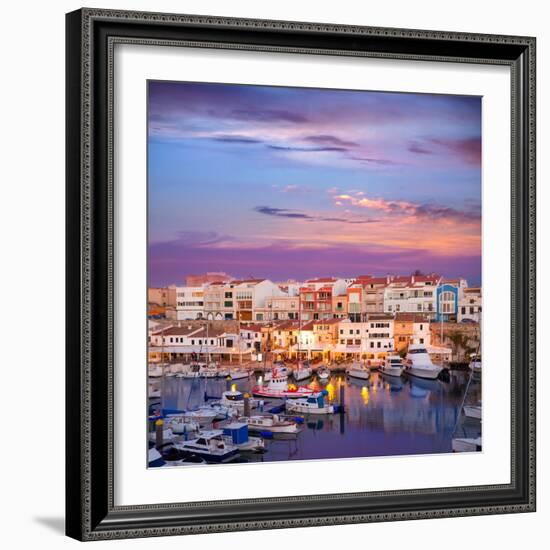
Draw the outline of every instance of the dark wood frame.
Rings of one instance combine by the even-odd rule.
[[[66,535],[86,540],[351,523],[535,511],[535,38],[503,36],[198,16],[83,9],[67,14],[67,129],[66,133],[67,161],[67,246],[66,451]],[[508,65],[511,69],[512,187],[512,289],[511,365],[512,369],[511,421],[512,435],[511,484],[502,485],[307,496],[164,505],[114,506],[112,449],[113,371],[113,245],[112,56],[115,43],[134,43],[306,53]]]

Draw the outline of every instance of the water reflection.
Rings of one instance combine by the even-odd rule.
[[[346,379],[344,375],[332,376],[328,383],[320,384],[315,378],[300,384],[316,389],[327,389],[329,402],[337,404],[344,398],[346,413],[327,415],[320,417],[315,415],[305,416],[302,432],[293,441],[276,439],[268,441],[267,452],[263,455],[252,455],[249,460],[276,461],[294,459],[317,459],[450,452],[452,435],[458,419],[469,374],[461,372],[452,372],[449,382],[405,377],[397,378],[374,372],[369,380]],[[224,390],[233,388],[245,392],[258,382],[254,378],[228,382],[222,379],[198,379],[166,378],[164,385],[164,407],[171,409],[188,409],[204,404],[206,397],[219,397]],[[264,411],[278,403],[266,401]],[[152,384],[160,387],[160,381],[156,380]]]

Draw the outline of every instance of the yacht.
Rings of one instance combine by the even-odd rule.
[[[192,432],[196,432],[201,428],[198,422],[194,421],[190,418],[182,415],[175,415],[167,417],[165,424],[167,428],[171,429],[173,433],[177,435],[188,434]]]
[[[474,405],[464,405],[464,413],[466,417],[481,420],[481,404],[478,404]]]
[[[236,369],[229,371],[228,376],[233,380],[247,379],[250,375],[249,371],[245,369]]]
[[[161,396],[161,390],[152,386],[149,386],[148,393],[148,397],[151,398],[160,398]]]
[[[327,381],[330,377],[331,373],[330,369],[326,366],[323,365],[317,369],[317,376],[320,381]]]
[[[223,436],[225,440],[234,445],[242,452],[262,452],[265,448],[265,443],[263,438],[249,436],[248,429],[248,424],[244,422],[232,422],[224,426],[223,427]]]
[[[150,364],[148,368],[148,376],[153,378],[156,377],[162,377],[163,375],[163,365],[161,364]]]
[[[365,380],[369,379],[370,375],[370,368],[359,362],[355,362],[346,370],[346,374],[351,377]]]
[[[393,355],[388,354],[383,360],[379,370],[386,375],[400,377],[404,369],[403,361],[399,355],[391,354]]]
[[[312,376],[312,370],[308,362],[303,363],[303,364],[299,362],[297,366],[293,371],[293,376],[296,381],[300,381],[308,379]]]
[[[244,394],[237,390],[229,390],[223,392],[219,404],[226,407],[232,407],[238,410],[242,414],[244,410]],[[253,397],[249,397],[249,404],[251,409],[256,407],[256,399]]]
[[[255,386],[252,390],[253,395],[262,397],[285,398],[297,398],[311,395],[314,391],[306,387],[298,387],[288,384],[287,375],[279,375],[278,371],[275,367],[267,384]]]
[[[272,377],[273,369],[276,369],[278,377],[287,377],[291,374],[290,370],[284,364],[280,363],[274,365],[273,368],[264,372],[263,378],[265,382],[269,382]]]
[[[293,413],[316,414],[330,414],[334,413],[334,406],[330,404],[326,401],[327,391],[323,390],[308,397],[298,399],[286,402],[286,411]]]
[[[300,429],[296,421],[282,418],[275,414],[266,415],[260,415],[240,418],[238,422],[243,422],[247,424],[249,429],[256,431],[273,433],[296,434],[300,432]]]
[[[410,344],[405,360],[405,372],[409,375],[432,380],[437,379],[443,368],[433,364],[425,346],[421,344]]]
[[[203,459],[209,463],[216,463],[227,462],[239,456],[239,451],[237,447],[224,439],[222,430],[201,431],[197,438],[187,441],[178,442],[174,444],[175,448],[182,451],[187,451]]]

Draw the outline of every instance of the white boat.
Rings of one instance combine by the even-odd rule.
[[[291,370],[283,364],[274,364],[272,368],[264,372],[263,379],[266,383],[270,381],[272,377],[273,370],[276,369],[278,377],[287,377],[291,374]]]
[[[403,361],[399,355],[386,355],[379,369],[383,373],[390,376],[400,377],[404,369]]]
[[[229,390],[223,392],[219,403],[223,406],[228,407],[232,407],[238,410],[242,414],[244,410],[244,404],[245,402],[243,393],[237,390]],[[249,397],[249,404],[251,409],[256,407],[257,405],[256,399],[253,397]]]
[[[334,413],[334,406],[328,403],[326,399],[328,392],[324,391],[313,394],[311,396],[290,401],[287,401],[285,405],[287,411],[293,413],[316,414],[330,414]]]
[[[190,365],[189,369],[181,373],[183,378],[217,378],[220,374],[217,367],[215,363],[196,363]]]
[[[476,438],[453,438],[452,443],[452,448],[453,452],[474,452],[482,450],[482,441],[480,436]]]
[[[148,393],[148,397],[151,398],[160,398],[161,394],[161,390],[159,388],[155,388],[151,386],[149,386]]]
[[[170,429],[171,429],[173,433],[179,435],[183,434],[187,434],[199,431],[200,425],[197,421],[193,421],[191,418],[181,415],[171,415],[166,418],[165,422],[165,426]]]
[[[239,454],[238,448],[224,439],[222,430],[212,430],[201,432],[197,438],[191,440],[179,442],[174,444],[176,448],[183,451],[187,451],[202,458],[207,462],[214,463],[227,462],[236,458]]]
[[[346,370],[346,374],[351,377],[361,379],[367,380],[370,376],[370,368],[367,366],[359,362],[355,362]]]
[[[229,377],[233,380],[247,379],[250,375],[250,371],[243,369],[236,369],[229,371]]]
[[[245,422],[233,422],[223,427],[223,436],[225,440],[234,445],[242,452],[259,452],[263,451],[265,447],[265,443],[263,438],[249,436],[248,429],[248,424]]]
[[[255,386],[252,390],[253,395],[262,397],[285,398],[298,398],[310,395],[315,392],[309,388],[305,387],[297,387],[293,385],[289,385],[287,379],[287,375],[279,375],[278,370],[274,367],[271,378],[267,384]]]
[[[178,417],[176,416],[182,417],[190,421],[195,422],[202,426],[210,424],[216,420],[220,419],[220,415],[219,411],[217,411],[210,407],[202,407],[195,410],[190,410],[172,415],[167,415],[166,419],[167,418]]]
[[[481,420],[481,413],[482,415],[481,408],[482,410],[481,405],[464,405],[464,408],[463,408],[465,416],[469,418],[472,418]]]
[[[425,346],[421,344],[410,344],[405,360],[405,372],[409,375],[432,380],[437,379],[443,368],[433,364]]]
[[[469,367],[472,371],[477,372],[481,372],[482,368],[481,356],[477,354],[473,354],[470,360]]]
[[[303,364],[299,362],[297,366],[292,373],[293,377],[296,381],[300,381],[308,379],[312,376],[312,370],[308,363]]]
[[[298,434],[301,430],[296,422],[290,419],[284,419],[275,414],[266,414],[240,418],[238,422],[243,422],[247,424],[249,429],[262,432],[263,431],[273,433]]]
[[[148,376],[152,378],[156,378],[164,376],[163,375],[163,365],[159,364],[150,364],[148,368]]]
[[[326,366],[323,365],[317,369],[317,376],[320,381],[327,381],[330,377],[331,373],[330,369]]]

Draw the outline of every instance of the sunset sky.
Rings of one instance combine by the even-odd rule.
[[[266,277],[275,281],[323,276],[345,276],[394,273],[407,274],[415,270],[467,277],[471,285],[481,282],[481,98],[475,97],[215,84],[150,81],[149,88],[148,157],[149,227],[149,285],[183,284],[186,275],[222,270],[236,277]]]

